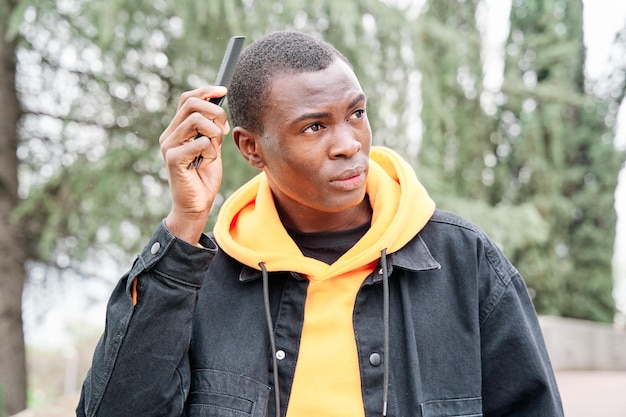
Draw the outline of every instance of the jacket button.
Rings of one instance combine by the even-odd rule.
[[[159,242],[155,242],[151,247],[150,251],[152,255],[156,255],[159,251],[161,246]]]
[[[277,360],[283,360],[286,356],[284,350],[277,350],[275,355]]]
[[[381,358],[380,354],[376,353],[372,353],[369,358],[370,364],[373,366],[379,366],[381,363]]]

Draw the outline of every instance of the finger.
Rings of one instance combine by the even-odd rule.
[[[222,107],[207,100],[203,100],[196,97],[192,97],[185,101],[185,102],[177,111],[178,115],[183,117],[194,112],[199,112],[205,115],[215,119],[219,118],[222,122],[226,120],[226,113]]]
[[[161,146],[162,150],[166,150],[172,147],[183,145],[200,135],[215,139],[217,143],[221,143],[223,130],[214,122],[200,114],[194,113],[187,118],[184,122],[179,125],[168,135],[162,135],[161,142]]]
[[[208,153],[202,153],[196,158],[192,161],[192,167],[195,169],[202,169],[214,163],[216,160],[221,158],[221,144],[217,144],[215,140],[211,140],[211,149],[208,149]],[[188,169],[190,168],[188,165]]]
[[[183,130],[193,128],[194,133],[193,137],[202,136],[206,136],[217,141],[217,142],[221,143],[224,132],[223,126],[220,126],[215,119],[211,119],[197,113],[193,113],[185,123]]]
[[[184,118],[188,115],[197,112],[214,121],[220,126],[224,126],[227,121],[226,113],[222,107],[210,102],[210,98],[206,99],[194,96],[187,99],[179,108],[177,116],[180,118]]]
[[[204,136],[201,136],[196,140],[188,142],[180,146],[173,147],[168,149],[164,152],[164,157],[170,170],[183,171],[187,171],[189,166],[195,158],[201,155],[203,159],[203,164],[209,163],[215,160],[218,156],[218,152],[215,146],[210,139]]]
[[[178,108],[183,107],[188,100],[193,98],[197,98],[203,101],[208,101],[213,98],[216,98],[225,96],[227,91],[226,87],[220,86],[206,86],[200,88],[188,91],[182,93],[180,98]]]
[[[196,123],[198,128],[206,125],[203,119],[214,121],[212,123],[220,128],[220,132],[225,130],[226,116],[224,110],[213,104],[197,99],[190,99],[185,106],[178,111],[168,126],[164,131],[159,139],[161,143],[176,131],[181,131],[180,127],[183,126],[188,129],[190,128],[189,123]],[[213,134],[203,133],[209,136],[217,135],[219,133],[211,133]]]
[[[182,96],[177,111],[167,127],[162,134],[159,140],[161,142],[166,138],[171,135],[173,131],[191,115],[195,113],[201,114],[207,118],[214,121],[217,125],[221,127],[225,135],[230,129],[224,109],[208,101],[215,96],[220,96],[221,93],[226,91],[224,87],[220,87],[220,94],[214,95],[215,87],[207,87],[207,88],[185,93]]]

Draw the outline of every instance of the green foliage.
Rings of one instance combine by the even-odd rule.
[[[548,224],[550,238],[541,244],[512,254],[512,258],[527,280],[534,294],[537,309],[543,313],[611,322],[613,316],[611,255],[614,241],[616,217],[613,205],[613,197],[619,169],[625,156],[615,150],[611,140],[613,126],[605,124],[605,117],[609,112],[610,102],[585,93],[583,68],[584,56],[582,24],[582,2],[526,0],[517,2],[511,14],[511,34],[507,47],[504,92],[508,99],[500,109],[500,124],[495,143],[511,150],[499,158],[495,167],[497,188],[503,190],[502,199],[513,204],[531,203],[536,207]]]
[[[7,22],[0,25],[4,31],[2,34],[6,40],[13,40],[17,35],[19,26],[23,19],[24,11],[28,5],[28,1],[22,1],[12,2],[8,0],[4,0],[0,2],[0,15],[4,16],[8,16]]]
[[[457,1],[440,1],[429,3],[429,7],[420,19],[419,25],[423,27],[423,38],[420,45],[419,66],[423,76],[422,85],[424,100],[422,115],[424,126],[424,140],[419,159],[427,172],[420,174],[438,202],[450,195],[471,199],[488,200],[487,192],[482,181],[485,169],[484,160],[490,146],[490,137],[496,122],[486,115],[481,106],[483,70],[479,59],[481,43],[475,20],[477,1],[466,1],[463,7],[457,7]]]
[[[441,196],[437,201],[440,208],[442,208],[459,213],[463,213],[464,217],[477,225],[491,238],[510,256],[520,251],[526,251],[536,246],[545,244],[549,237],[549,224],[541,215],[535,206],[529,203],[513,206],[501,205],[494,207],[482,200],[473,200],[451,196]],[[514,223],[510,219],[515,219]]]

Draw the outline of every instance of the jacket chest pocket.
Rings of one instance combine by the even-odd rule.
[[[421,404],[422,417],[482,417],[482,399],[478,397],[470,398],[452,399],[428,401]]]
[[[205,369],[199,369],[192,372],[191,390],[187,401],[188,417],[265,417],[270,388],[266,385],[247,377],[217,370]]]

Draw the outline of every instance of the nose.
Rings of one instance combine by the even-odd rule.
[[[362,149],[362,144],[359,140],[359,137],[354,130],[347,128],[342,129],[338,129],[333,138],[333,142],[330,151],[330,157],[333,159],[349,159],[358,153]]]

